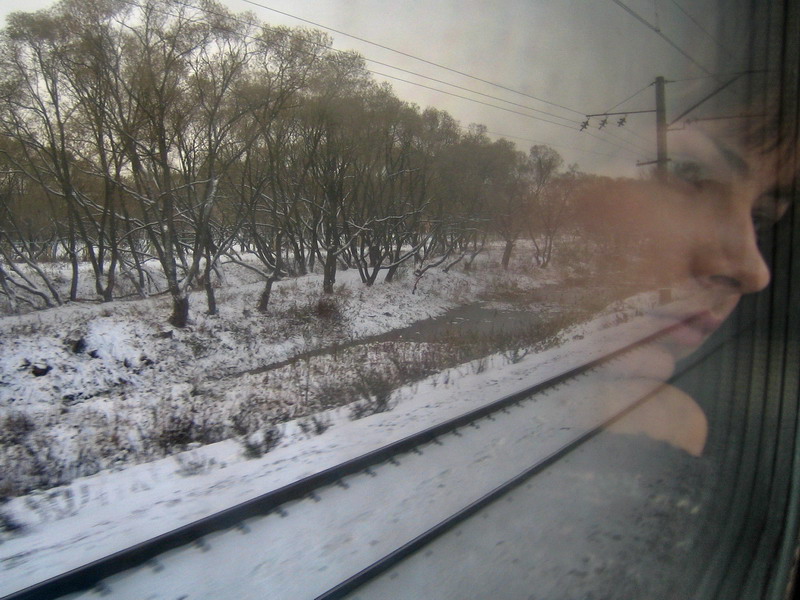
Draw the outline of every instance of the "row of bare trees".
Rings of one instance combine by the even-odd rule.
[[[374,83],[359,55],[332,50],[330,38],[318,31],[267,26],[250,15],[236,15],[207,0],[64,0],[45,12],[12,14],[0,36],[0,291],[12,305],[52,306],[66,300],[41,265],[64,255],[72,266],[68,299],[78,299],[80,278],[90,277],[97,297],[109,302],[118,296],[121,278],[141,296],[164,290],[172,296],[171,324],[187,324],[190,289],[204,288],[209,312],[217,312],[213,282],[223,265],[232,261],[261,273],[266,284],[258,308],[266,311],[273,282],[287,273],[304,273],[322,264],[324,292],[332,292],[339,264],[356,268],[368,286],[382,274],[390,281],[404,261],[414,260],[418,268],[473,257],[493,235],[506,242],[502,265],[507,266],[516,241],[525,236],[534,240],[538,265],[547,267],[578,176],[551,148],[536,145],[525,154],[505,140],[491,141],[480,125],[464,132],[447,112],[419,108],[397,98],[387,86]],[[159,270],[146,268],[156,260]]]

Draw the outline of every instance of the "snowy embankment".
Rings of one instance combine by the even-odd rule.
[[[230,275],[226,287],[218,291],[220,314],[211,317],[203,313],[202,294],[193,295],[192,324],[183,330],[166,325],[170,299],[164,297],[106,304],[80,303],[0,320],[0,498],[64,483],[99,470],[159,458],[194,444],[211,442],[313,412],[320,407],[309,406],[307,385],[323,386],[322,376],[335,381],[339,374],[330,366],[313,381],[299,368],[273,374],[267,386],[264,375],[234,376],[331,344],[342,344],[442,314],[454,305],[472,302],[483,289],[480,280],[457,273],[431,273],[422,280],[415,294],[410,280],[364,288],[354,271],[340,273],[337,291],[332,298],[321,298],[321,276],[313,275],[277,283],[267,315],[253,309],[263,284]]]

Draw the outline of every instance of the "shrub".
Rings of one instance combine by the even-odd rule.
[[[325,410],[349,404],[358,400],[360,396],[352,383],[347,381],[338,381],[324,380],[317,384],[314,389],[316,398],[315,405],[321,410]]]
[[[330,416],[326,415],[318,414],[299,421],[298,425],[301,431],[307,436],[320,435],[329,429],[332,423]]]
[[[331,324],[341,322],[342,316],[339,299],[335,296],[328,295],[324,295],[303,305],[295,305],[290,308],[287,315],[292,323],[302,325],[309,325],[317,323]]]
[[[329,296],[321,296],[316,303],[316,316],[323,320],[332,321],[341,319],[341,313],[339,303],[335,297]]]
[[[0,511],[0,533],[12,533],[17,532],[23,529],[24,527],[21,523],[17,521],[10,515],[5,512]]]
[[[508,349],[502,350],[502,354],[507,361],[512,364],[517,364],[529,354],[529,349],[527,348],[513,347]]]
[[[253,433],[266,426],[274,423],[276,419],[274,412],[270,406],[267,398],[253,394],[239,403],[235,411],[229,417],[233,431],[236,435],[245,436]]]
[[[397,379],[384,372],[376,370],[359,371],[354,387],[358,392],[362,399],[351,405],[349,416],[351,420],[356,420],[379,413],[387,412],[393,408],[395,404],[392,400],[393,391],[398,384]]]
[[[0,445],[21,445],[28,436],[35,428],[35,424],[31,417],[25,413],[18,411],[12,411],[4,417],[0,423]]]
[[[393,343],[386,355],[388,360],[394,368],[397,378],[402,383],[413,382],[424,378],[437,372],[439,365],[442,361],[442,357],[436,352],[436,346],[431,344],[416,344],[410,353],[402,351],[408,347],[402,347]]]
[[[184,477],[188,477],[197,475],[208,472],[215,463],[214,459],[212,459],[198,452],[193,451],[188,453],[179,454],[175,456],[178,466],[176,473]]]
[[[75,467],[71,457],[59,450],[60,446],[54,437],[42,431],[31,432],[25,439],[24,443],[9,445],[0,445],[0,489],[4,496],[17,496],[38,488],[46,489],[67,483],[76,476]]]
[[[272,450],[278,446],[284,434],[284,430],[280,427],[276,425],[270,425],[255,433],[243,437],[239,440],[243,447],[244,455],[248,458],[259,458]]]
[[[225,428],[222,419],[214,410],[208,399],[199,396],[183,399],[179,402],[162,401],[153,411],[153,422],[150,430],[142,435],[144,443],[149,441],[165,455],[184,450],[192,443],[197,442],[204,444],[212,443],[224,439]]]
[[[194,424],[190,414],[177,411],[164,414],[158,418],[153,429],[152,438],[155,443],[164,453],[168,453],[172,450],[177,449],[184,449],[193,440],[193,428]]]

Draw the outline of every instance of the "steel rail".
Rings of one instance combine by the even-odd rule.
[[[614,423],[647,401],[681,374],[694,368],[706,357],[719,349],[723,342],[719,340],[717,343],[706,347],[684,365],[680,373],[676,373],[661,386],[634,400],[600,423],[577,436],[521,472],[414,538],[318,596],[313,600],[341,600],[367,583],[387,571],[491,504],[520,486],[593,438]],[[616,356],[663,335],[676,326],[672,326],[610,355],[604,360],[611,360]],[[747,324],[742,330],[748,329],[752,324]]]
[[[377,577],[437,538],[445,534],[478,512],[512,491],[534,476],[540,473],[568,454],[593,438],[606,428],[648,400],[658,390],[654,390],[632,402],[604,421],[574,438],[550,454],[486,494],[440,522],[418,536],[317,597],[314,600],[337,600],[342,599],[369,581]]]

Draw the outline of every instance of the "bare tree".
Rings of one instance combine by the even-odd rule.
[[[529,234],[534,245],[535,259],[538,266],[545,268],[551,263],[556,240],[570,220],[574,199],[577,189],[580,175],[573,166],[568,172],[557,175],[551,179],[541,191],[533,208],[536,217],[530,220]]]
[[[530,181],[528,189],[528,205],[530,210],[526,216],[529,236],[534,245],[536,264],[543,268],[549,265],[552,255],[553,245],[556,234],[564,223],[571,191],[568,182],[572,180],[571,175],[555,183],[563,161],[560,155],[550,147],[537,145],[530,148],[528,159],[530,164]]]

